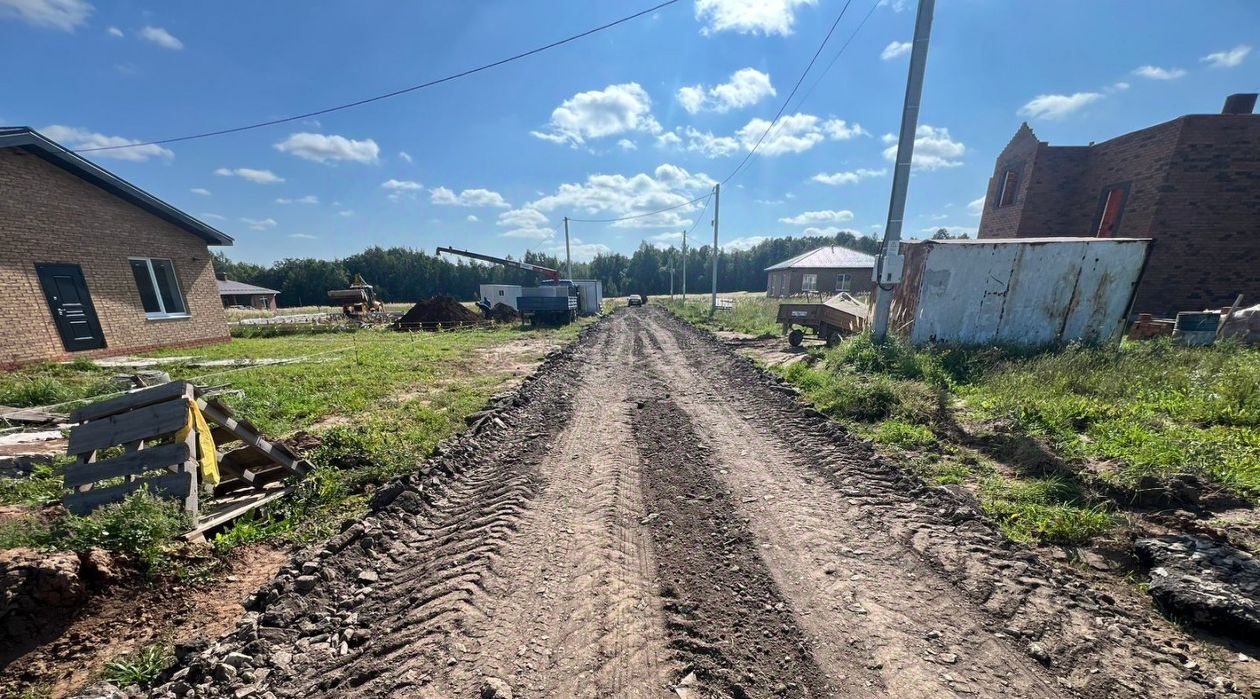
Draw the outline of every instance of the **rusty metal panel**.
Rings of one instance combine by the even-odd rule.
[[[1126,239],[1059,238],[970,241],[926,241],[917,245],[922,247],[912,273],[918,285],[917,298],[905,298],[898,316],[914,320],[905,330],[915,344],[930,342],[1041,344],[1064,341],[1109,342],[1119,337],[1143,265],[1149,240]]]

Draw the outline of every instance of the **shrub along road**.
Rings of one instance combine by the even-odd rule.
[[[280,697],[409,696],[554,697],[781,696],[790,697],[904,696],[1199,697],[1234,695],[1209,658],[1190,658],[1175,646],[1180,632],[1137,606],[1123,606],[1005,539],[969,505],[900,471],[840,427],[797,401],[793,390],[659,308],[622,309],[589,329],[418,471],[377,493],[370,513],[319,549],[306,551],[254,597],[251,612],[230,636],[185,657],[153,695],[247,695],[246,687]]]

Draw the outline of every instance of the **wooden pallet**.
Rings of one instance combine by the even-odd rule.
[[[77,459],[65,470],[63,502],[69,511],[84,515],[103,505],[120,501],[132,492],[147,487],[150,493],[180,502],[196,524],[192,533],[201,535],[290,492],[282,481],[290,477],[302,478],[313,467],[282,444],[269,442],[250,422],[235,417],[229,407],[187,382],[172,382],[136,391],[80,408],[71,414],[70,420],[78,423],[69,433],[67,453]],[[205,419],[215,446],[221,482],[211,491],[203,486],[198,458],[198,432],[195,428],[181,441],[173,437],[187,425],[190,403],[194,401]],[[203,492],[212,496],[208,503],[199,502]],[[97,457],[108,449],[109,458]]]

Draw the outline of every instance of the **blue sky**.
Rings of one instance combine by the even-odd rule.
[[[238,239],[229,256],[261,263],[292,256],[340,257],[375,243],[431,249],[442,244],[520,256],[526,248],[563,253],[562,218],[612,218],[688,201],[730,174],[773,117],[842,6],[843,0],[682,0],[653,14],[563,47],[447,84],[319,118],[209,139],[92,154],[99,164]],[[539,46],[651,6],[654,0],[541,0],[152,3],[75,0],[0,0],[0,58],[9,68],[0,102],[0,125],[31,125],[72,148],[161,139],[302,113],[422,82]],[[1085,144],[1186,114],[1217,112],[1227,94],[1260,88],[1260,3],[1253,0],[938,0],[905,231],[914,238],[942,226],[972,231],[980,220],[972,202],[983,195],[996,156],[1023,120],[1053,144]],[[891,173],[887,135],[898,130],[906,76],[914,2],[855,0],[782,122],[722,194],[721,244],[739,246],[766,237],[846,229],[877,235],[886,217]],[[701,215],[698,205],[616,225],[573,223],[575,258],[606,250],[630,252],[643,240],[669,245]],[[830,70],[817,77],[869,11],[871,16]],[[707,211],[694,235],[710,236]]]

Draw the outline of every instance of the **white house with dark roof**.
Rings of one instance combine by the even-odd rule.
[[[873,289],[872,274],[875,263],[874,256],[833,244],[815,249],[766,268],[768,297],[779,298],[815,293],[826,296],[839,292],[858,293],[868,293]]]

